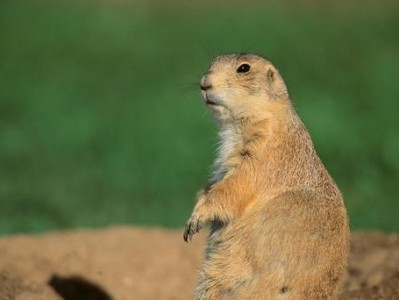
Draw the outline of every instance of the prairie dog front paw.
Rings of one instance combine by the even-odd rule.
[[[198,233],[204,224],[208,221],[209,221],[209,214],[206,207],[205,203],[206,199],[204,195],[201,195],[195,207],[191,216],[187,222],[186,225],[184,232],[183,237],[186,242],[191,241],[194,234]]]

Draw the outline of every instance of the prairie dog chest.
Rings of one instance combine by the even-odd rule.
[[[243,135],[241,131],[236,127],[232,125],[228,125],[220,129],[219,133],[220,143],[218,149],[217,156],[214,165],[214,169],[213,173],[212,180],[215,183],[221,180],[232,167],[232,161],[236,155],[239,155],[240,150],[243,145]]]

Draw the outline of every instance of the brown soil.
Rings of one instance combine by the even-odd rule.
[[[182,231],[132,228],[125,227],[95,231],[87,230],[48,234],[40,236],[22,236],[8,237],[0,239],[0,299],[35,300],[71,299],[76,300],[143,299],[192,299],[196,278],[196,271],[200,266],[206,233],[194,237],[193,243],[187,244],[183,242]],[[399,299],[399,236],[374,233],[354,233],[352,240],[352,252],[348,274],[340,300],[370,299]]]

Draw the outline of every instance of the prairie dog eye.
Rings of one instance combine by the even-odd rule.
[[[245,63],[243,64],[242,64],[238,67],[236,71],[238,72],[236,73],[247,73],[250,69],[250,65]]]

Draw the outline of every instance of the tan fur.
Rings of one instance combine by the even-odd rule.
[[[199,192],[197,203],[187,224],[184,236],[185,240],[189,239],[207,222],[212,223],[205,260],[196,292],[196,299],[293,299],[298,300],[335,299],[346,267],[349,248],[349,230],[346,212],[340,192],[315,152],[310,136],[293,108],[283,80],[273,65],[262,57],[250,54],[221,55],[213,61],[209,70],[201,81],[203,97],[219,124],[221,144],[215,164],[215,171],[208,187]],[[238,73],[236,68],[245,63],[251,66],[247,73]]]

